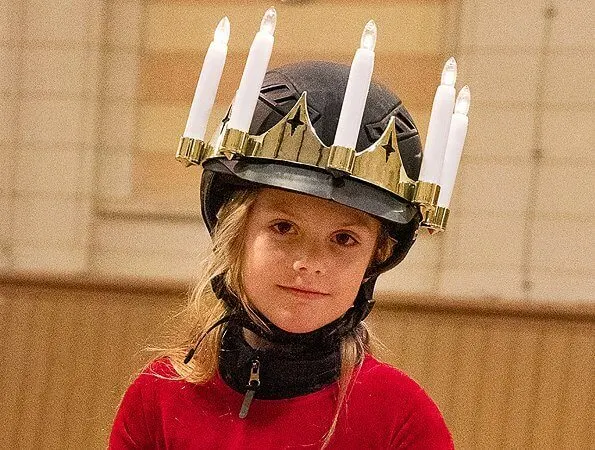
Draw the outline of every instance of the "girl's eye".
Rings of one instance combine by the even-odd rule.
[[[347,233],[339,233],[334,236],[334,238],[335,242],[340,245],[343,246],[350,246],[354,245],[358,243],[358,241],[349,234]]]
[[[293,226],[291,223],[287,222],[279,222],[275,224],[270,227],[280,234],[286,234],[293,230]]]

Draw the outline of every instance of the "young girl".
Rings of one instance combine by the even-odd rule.
[[[378,275],[400,263],[414,242],[421,219],[418,207],[390,191],[353,176],[337,176],[317,167],[299,164],[279,156],[275,159],[239,158],[211,158],[204,161],[201,188],[202,214],[214,242],[206,269],[186,308],[176,317],[189,326],[182,328],[176,341],[147,366],[125,393],[112,429],[109,448],[280,449],[314,448],[359,449],[417,448],[422,449],[453,449],[452,439],[439,410],[423,389],[404,373],[372,357],[365,319],[373,305],[373,288]],[[330,63],[315,62],[286,66],[267,73],[250,131],[254,136],[265,132],[287,115],[304,91],[308,92],[308,113],[319,139],[328,146],[333,140],[350,68]],[[421,159],[421,144],[414,123],[398,98],[377,84],[371,84],[357,146],[358,152],[376,142],[393,116],[397,121],[398,149],[386,144],[386,161],[397,150],[409,177],[417,180]],[[297,114],[288,121],[292,135],[306,126]]]

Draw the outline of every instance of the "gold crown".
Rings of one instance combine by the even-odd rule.
[[[394,117],[390,118],[388,125],[378,140],[367,148],[359,152],[347,147],[335,146],[327,147],[322,143],[310,121],[306,102],[307,93],[303,92],[299,100],[282,120],[261,135],[251,135],[245,132],[227,127],[231,107],[209,143],[186,137],[181,137],[175,158],[187,166],[201,164],[208,159],[225,157],[229,159],[240,157],[281,160],[307,166],[312,166],[327,170],[335,176],[343,176],[348,175],[389,191],[408,201],[418,205],[423,215],[422,226],[434,231],[444,231],[448,215],[449,209],[436,206],[440,188],[437,184],[414,180],[408,176],[403,164],[397,141],[397,134]]]

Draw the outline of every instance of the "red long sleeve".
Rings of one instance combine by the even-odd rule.
[[[155,362],[133,382],[125,394],[115,419],[110,439],[110,449],[139,449],[143,448],[170,449],[276,449],[319,448],[334,416],[338,389],[336,383],[314,393],[289,399],[277,400],[254,400],[247,418],[239,420],[238,413],[244,396],[230,389],[218,376],[204,385],[196,385],[182,381],[163,379],[173,375],[173,369],[165,360]],[[402,372],[367,356],[350,392],[346,406],[342,410],[337,428],[328,448],[387,449],[397,448],[420,449],[453,449],[452,439],[440,412],[434,403],[418,384]]]

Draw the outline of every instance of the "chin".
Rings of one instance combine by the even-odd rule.
[[[298,321],[272,321],[274,325],[278,327],[287,332],[300,334],[307,333],[314,331],[323,326],[323,324],[301,323]]]
[[[310,333],[308,332],[314,331],[321,327],[279,327],[281,328],[285,331],[292,333],[299,334]]]

